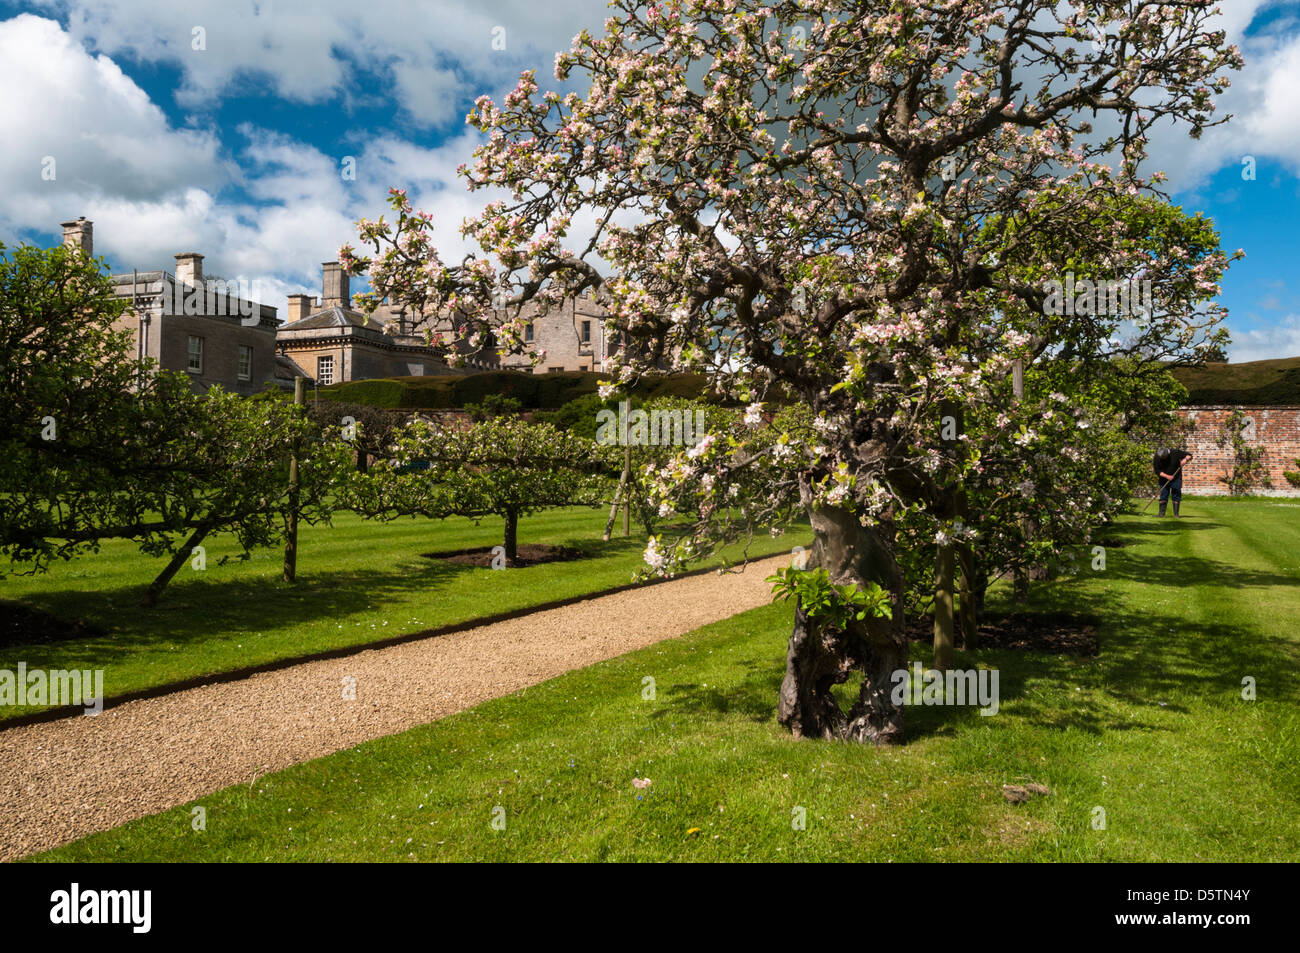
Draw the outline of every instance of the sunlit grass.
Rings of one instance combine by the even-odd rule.
[[[789,605],[766,606],[692,633],[550,681],[449,718],[203,797],[208,830],[193,832],[189,805],[129,824],[42,856],[50,860],[822,860],[1281,861],[1300,857],[1300,720],[1296,677],[1300,648],[1300,506],[1188,500],[1185,521],[1127,518],[1109,534],[1106,568],[1033,586],[1031,611],[1076,610],[1101,618],[1101,655],[1092,659],[994,650],[957,654],[957,666],[994,666],[1000,670],[1001,712],[984,718],[971,708],[909,708],[907,745],[890,750],[791,739],[774,719],[790,621]],[[1005,802],[1001,785],[1028,780],[1046,784],[1053,793],[1017,807]],[[1241,697],[1246,677],[1255,679],[1256,701]],[[644,698],[645,677],[654,678],[655,698]],[[497,807],[506,829],[491,826]]]
[[[584,550],[588,558],[496,571],[425,558],[421,554],[501,544],[502,521],[404,519],[389,523],[366,522],[347,512],[337,515],[334,525],[301,528],[296,584],[283,583],[281,549],[256,550],[249,561],[220,562],[238,551],[229,537],[207,540],[206,570],[183,567],[155,609],[139,608],[139,596],[165,561],[142,556],[129,542],[108,542],[99,553],[55,566],[47,575],[10,577],[0,582],[0,598],[16,601],[69,620],[85,620],[106,634],[86,640],[0,647],[0,670],[24,661],[30,669],[104,668],[104,691],[110,696],[181,680],[426,630],[628,584],[643,565],[644,535],[600,540],[607,513],[587,508],[549,510],[520,521],[520,543],[562,544]],[[789,550],[791,541],[763,537],[754,541],[750,555]],[[0,706],[0,719],[33,710],[31,706]]]

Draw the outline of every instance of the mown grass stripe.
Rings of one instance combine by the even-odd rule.
[[[39,860],[779,860],[1288,861],[1300,856],[1294,692],[1296,627],[1262,628],[1252,607],[1264,601],[1280,621],[1300,613],[1300,587],[1268,580],[1284,573],[1266,562],[1298,549],[1297,524],[1270,522],[1271,544],[1256,548],[1231,528],[1254,526],[1256,502],[1202,501],[1179,539],[1151,520],[1123,519],[1117,528],[1132,544],[1112,552],[1106,569],[1033,585],[1031,611],[1069,607],[1102,617],[1102,656],[1093,660],[983,649],[966,657],[1001,670],[1004,696],[999,716],[981,717],[969,710],[910,709],[908,745],[891,751],[791,739],[775,722],[775,699],[790,622],[788,605],[767,606],[641,651],[573,673],[443,720],[205,797],[210,827],[200,835],[190,830],[188,805],[67,846]],[[1028,778],[1046,783],[1053,793],[1017,807],[1003,800],[1000,785]],[[1258,701],[1244,702],[1235,684],[1241,666],[1272,665]],[[507,830],[493,831],[490,812],[499,805],[506,811]],[[792,828],[793,808],[806,809],[806,830]],[[646,675],[656,678],[657,698],[641,697]],[[1106,829],[1092,826],[1096,807],[1106,809]],[[653,779],[647,790],[631,786],[635,775]],[[1012,608],[995,592],[990,610]]]

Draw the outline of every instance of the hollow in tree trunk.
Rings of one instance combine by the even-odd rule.
[[[833,584],[855,584],[864,589],[874,581],[893,596],[893,619],[873,618],[851,623],[845,631],[830,630],[809,619],[802,606],[796,606],[795,623],[787,652],[787,669],[780,691],[779,720],[797,737],[847,740],[884,745],[903,741],[903,707],[892,700],[893,674],[906,668],[907,646],[902,627],[902,579],[889,539],[874,529],[860,526],[854,514],[832,508],[815,509],[810,517],[816,536],[808,567],[826,569]],[[830,692],[833,686],[847,681],[856,670],[864,677],[856,703],[845,713]]]

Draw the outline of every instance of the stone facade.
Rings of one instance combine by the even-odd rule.
[[[275,334],[278,353],[291,361],[307,376],[322,385],[377,378],[447,375],[460,372],[449,367],[421,336],[410,333],[402,317],[394,309],[382,309],[377,315],[366,315],[352,309],[349,279],[337,262],[325,262],[322,267],[322,294],[319,299],[302,293],[289,296],[288,320]],[[485,369],[487,365],[474,361],[470,369]]]
[[[607,332],[604,309],[589,297],[568,299],[561,308],[533,320],[530,324],[532,340],[525,342],[544,355],[535,367],[531,366],[527,355],[510,355],[501,359],[502,367],[542,373],[568,371],[603,371],[609,358],[617,349]]]
[[[306,375],[322,385],[376,378],[457,374],[418,339],[401,340],[390,337],[365,316],[347,309],[331,308],[282,327],[277,335],[277,349]]]
[[[219,279],[205,279],[202,267],[203,255],[189,252],[176,255],[175,274],[162,270],[111,275],[115,295],[130,304],[114,327],[131,333],[138,359],[152,358],[163,369],[187,374],[196,393],[215,385],[247,396],[274,386],[283,386],[287,370],[277,362],[275,347],[276,309],[241,297],[238,287]],[[64,244],[93,256],[93,223],[83,218],[62,224]]]
[[[446,333],[450,328],[447,321],[429,321],[398,303],[384,303],[369,316],[352,309],[349,278],[335,261],[322,264],[322,293],[319,298],[304,294],[289,295],[288,320],[277,332],[276,345],[279,353],[293,361],[305,374],[322,384],[377,378],[438,375],[497,369],[510,369],[536,373],[603,370],[615,347],[606,334],[603,309],[589,298],[569,299],[562,308],[533,320],[528,344],[544,356],[534,368],[525,354],[499,357],[490,343],[475,352],[464,352],[464,368],[451,368],[425,343],[424,330]]]
[[[1184,492],[1209,495],[1225,495],[1228,489],[1221,479],[1232,465],[1231,445],[1221,448],[1215,445],[1229,414],[1236,409],[1242,410],[1252,428],[1246,434],[1248,443],[1264,447],[1263,462],[1268,472],[1271,488],[1261,487],[1251,491],[1259,495],[1300,497],[1300,488],[1292,487],[1282,473],[1299,469],[1295,462],[1300,456],[1300,406],[1233,407],[1229,406],[1198,406],[1181,408],[1179,416],[1187,430],[1182,438],[1169,438],[1180,446],[1185,446],[1194,456],[1184,476]]]
[[[453,369],[425,342],[424,332],[429,323],[399,303],[381,305],[372,316],[352,310],[349,278],[336,261],[323,263],[320,298],[304,294],[289,295],[287,323],[278,325],[275,308],[252,301],[224,280],[203,276],[203,254],[185,251],[175,256],[174,274],[164,270],[138,271],[111,275],[115,294],[131,303],[116,327],[131,331],[138,358],[152,358],[164,369],[188,374],[197,392],[216,385],[245,396],[271,387],[292,388],[294,376],[333,383],[376,378],[438,375],[500,369],[537,373],[568,371],[604,371],[618,344],[607,331],[605,310],[589,297],[569,299],[561,307],[531,320],[525,344],[542,356],[535,366],[526,354],[499,357],[490,341],[473,353],[464,352],[464,367]],[[93,223],[83,218],[62,224],[64,243],[93,255]],[[433,321],[431,331],[448,331],[448,321]]]
[[[606,311],[592,299],[585,297],[567,299],[560,307],[540,316],[536,305],[524,305],[523,316],[532,318],[525,333],[525,345],[542,356],[534,366],[531,354],[497,355],[494,346],[487,346],[478,352],[465,355],[470,369],[508,369],[534,373],[573,371],[604,371],[617,346],[605,327]],[[398,328],[419,327],[421,331],[431,323],[400,305],[386,304],[377,309],[374,316],[385,323],[396,322]],[[430,325],[435,332],[450,331],[449,321],[435,320]],[[497,312],[492,323],[503,323],[507,317],[504,312]]]

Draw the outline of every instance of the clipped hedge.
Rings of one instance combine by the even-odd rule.
[[[608,377],[598,372],[569,372],[534,374],[516,371],[491,371],[464,375],[429,377],[404,377],[355,381],[320,388],[319,398],[378,407],[409,409],[461,409],[470,404],[481,404],[489,394],[517,399],[525,410],[553,410],[579,398],[597,394],[598,382]],[[634,390],[635,395],[648,400],[666,397],[699,398],[706,386],[701,376],[682,374],[642,381]]]

